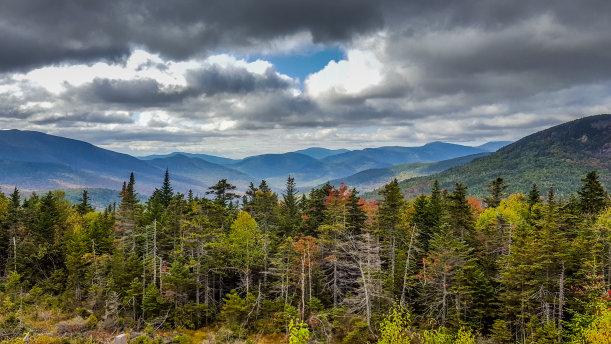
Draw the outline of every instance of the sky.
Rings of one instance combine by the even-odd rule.
[[[178,151],[210,153],[234,157],[312,147],[355,148],[388,145],[417,145],[439,140],[473,145],[494,140],[513,140],[568,120],[611,111],[611,1],[601,0],[506,1],[314,0],[128,0],[104,1],[40,0],[4,0],[0,2],[0,128],[34,130],[84,140],[105,148],[137,155]]]

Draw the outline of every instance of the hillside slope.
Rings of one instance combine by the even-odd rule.
[[[22,189],[27,190],[98,188],[120,190],[123,181],[129,177],[130,172],[134,172],[137,181],[136,186],[139,192],[149,194],[161,184],[165,167],[173,168],[166,163],[158,166],[126,154],[116,152],[98,147],[86,142],[34,131],[8,130],[0,130],[0,184],[6,187],[17,186]],[[202,191],[212,184],[205,180],[192,178],[176,173],[172,173],[175,189],[183,192],[190,188]]]
[[[368,169],[377,168],[386,168],[394,165],[418,162],[431,162],[451,159],[463,156],[486,152],[487,150],[481,148],[441,142],[431,142],[422,146],[414,147],[409,147],[391,146],[350,151],[345,153],[335,155],[322,159],[322,162],[346,165],[358,172]]]
[[[246,186],[252,178],[243,173],[228,167],[217,164],[195,157],[191,157],[181,154],[176,154],[163,158],[158,158],[147,160],[148,163],[161,169],[169,169],[173,174],[188,178],[197,181],[197,184],[212,185],[219,180],[224,178],[239,186]]]
[[[438,180],[443,188],[451,188],[454,183],[459,181],[465,183],[473,194],[481,196],[486,192],[487,184],[496,177],[503,177],[507,183],[509,192],[527,192],[534,182],[543,190],[553,186],[558,194],[565,195],[575,192],[580,184],[580,180],[588,171],[595,170],[599,172],[601,179],[609,190],[611,186],[611,115],[605,114],[583,118],[561,124],[525,137],[488,156],[476,159],[466,165],[453,168],[431,176],[413,178],[401,182],[401,189],[409,196],[429,191],[433,181]]]
[[[463,165],[477,158],[485,156],[491,153],[480,153],[436,162],[426,162],[402,164],[393,166],[388,168],[377,168],[361,171],[349,176],[328,181],[331,184],[337,186],[342,183],[356,188],[361,191],[369,191],[379,187],[389,182],[396,177],[399,181],[418,176],[424,176],[443,171],[453,167]]]

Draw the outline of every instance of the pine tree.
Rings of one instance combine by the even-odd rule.
[[[533,184],[530,191],[529,192],[528,197],[528,201],[529,207],[531,207],[540,202],[541,195],[540,194],[537,184]]]
[[[19,208],[21,204],[20,199],[20,193],[17,187],[15,187],[14,190],[10,196],[10,203],[12,208],[15,209]]]
[[[303,232],[304,235],[316,235],[318,228],[325,220],[326,199],[332,190],[333,188],[328,182],[321,187],[313,189],[311,190],[307,199],[300,203],[304,209]]]
[[[590,215],[595,215],[599,213],[604,209],[608,202],[607,194],[602,184],[600,183],[598,175],[596,171],[590,171],[582,180],[582,184],[581,188],[578,192],[580,199],[580,205],[583,212]]]
[[[94,209],[90,204],[89,195],[87,190],[86,189],[82,191],[81,201],[80,199],[80,201],[76,208],[79,213],[79,214],[83,215],[94,210]]]
[[[454,233],[459,236],[464,240],[467,240],[472,233],[474,225],[473,216],[470,205],[467,201],[467,189],[465,185],[461,183],[456,183],[453,192],[448,197],[449,202],[448,207],[448,211],[450,224],[454,230]]]
[[[363,231],[365,223],[367,216],[363,210],[360,203],[361,200],[358,196],[358,192],[354,187],[350,193],[347,206],[348,210],[346,222],[346,229],[351,232],[357,234],[361,233]]]
[[[444,227],[431,240],[431,250],[423,261],[423,266],[418,276],[422,284],[422,290],[420,294],[420,302],[427,316],[441,326],[451,325],[456,326],[465,320],[466,311],[473,301],[473,296],[468,283],[469,270],[474,268],[475,263],[470,256],[470,250],[464,241],[455,235],[449,227]]]
[[[233,207],[233,200],[239,197],[234,191],[236,187],[228,182],[227,179],[221,179],[214,185],[208,188],[210,190],[205,193],[213,196],[218,205]]]
[[[160,201],[163,206],[167,208],[169,205],[174,195],[173,188],[172,190],[169,171],[170,170],[166,169],[162,186],[160,190]]]
[[[284,235],[293,235],[297,229],[300,221],[299,214],[299,202],[297,198],[295,181],[293,177],[289,175],[287,179],[285,192],[283,195],[283,202],[281,208],[281,219],[283,230]]]
[[[404,204],[404,199],[399,186],[397,178],[385,185],[379,194],[383,197],[379,211],[380,234],[384,244],[384,249],[387,263],[389,267],[389,281],[391,285],[391,290],[394,290],[396,282],[396,273],[398,241],[399,234],[398,230],[398,226],[400,218],[400,211]]]
[[[124,235],[132,233],[136,225],[136,218],[135,209],[138,199],[135,189],[135,177],[133,172],[132,172],[127,183],[124,182],[120,196],[121,198],[119,208],[116,215],[116,220],[114,228],[115,232],[121,235]]]
[[[489,195],[485,198],[485,202],[488,207],[498,207],[502,198],[504,197],[504,192],[507,187],[506,183],[504,181],[502,177],[498,177],[491,182],[488,186]]]

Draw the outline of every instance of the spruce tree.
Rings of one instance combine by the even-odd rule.
[[[210,195],[214,195],[214,199],[217,204],[224,206],[233,206],[233,200],[240,197],[233,191],[237,188],[226,180],[228,179],[221,179],[214,185],[208,188],[210,190],[205,193]]]
[[[529,207],[531,207],[540,202],[540,197],[541,197],[537,184],[533,184],[530,191],[529,190],[528,199],[528,203]]]
[[[399,230],[398,225],[400,221],[400,212],[405,202],[396,178],[385,186],[379,193],[383,198],[379,210],[380,235],[384,246],[385,255],[385,259],[389,267],[389,273],[388,278],[391,285],[391,292],[395,291],[397,280],[397,253],[399,242]]]
[[[301,203],[304,208],[305,219],[303,223],[304,231],[303,231],[305,235],[315,235],[319,226],[325,221],[325,216],[326,200],[333,188],[328,182],[321,187],[310,190],[308,200]]]
[[[13,192],[11,193],[10,198],[10,203],[12,208],[15,209],[19,208],[21,204],[20,199],[20,193],[17,187],[15,187]]]
[[[94,210],[94,208],[90,205],[90,201],[88,193],[86,189],[82,191],[81,201],[80,199],[80,201],[76,208],[79,213],[79,214],[83,215]]]
[[[346,229],[354,233],[360,233],[363,229],[367,217],[361,206],[360,202],[360,198],[358,196],[358,192],[354,187],[350,193],[348,200],[348,211],[346,225]]]
[[[169,170],[167,169],[166,169],[162,186],[160,190],[160,201],[163,206],[167,208],[169,205],[174,195],[171,185]]]
[[[136,223],[135,214],[135,207],[138,202],[137,195],[135,191],[135,177],[133,172],[132,172],[127,183],[124,182],[120,196],[121,196],[119,207],[116,215],[116,219],[114,229],[116,232],[122,235],[131,233],[135,227]]]
[[[456,235],[459,235],[463,240],[467,240],[472,233],[474,225],[473,216],[470,205],[467,201],[467,189],[465,185],[461,183],[456,183],[453,192],[448,197],[449,202],[448,209],[450,224],[454,230]]]
[[[293,235],[297,228],[300,220],[299,215],[299,202],[297,198],[296,191],[295,181],[293,177],[289,175],[287,179],[285,191],[283,195],[283,200],[281,208],[281,220],[283,232],[286,235]]]
[[[598,175],[596,171],[590,171],[582,180],[582,186],[578,192],[580,200],[580,207],[583,212],[590,215],[595,215],[601,212],[608,203],[607,194],[599,180]]]
[[[485,198],[485,202],[488,207],[498,207],[502,198],[503,198],[505,189],[508,188],[504,181],[502,177],[498,177],[491,182],[488,186],[489,195]]]

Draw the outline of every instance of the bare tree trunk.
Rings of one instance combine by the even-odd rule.
[[[406,300],[407,286],[407,282],[409,275],[409,269],[411,257],[412,250],[414,242],[414,238],[416,234],[416,229],[415,226],[412,230],[408,247],[408,250],[406,258],[405,265],[403,280],[403,284],[402,289],[400,303],[403,306],[405,306]]]
[[[447,288],[447,275],[445,271],[444,270],[442,281],[443,285],[442,302],[442,326],[444,326],[446,322],[447,306],[448,291]]]
[[[245,277],[246,291],[247,295],[249,293],[250,285],[250,269],[247,267],[244,272]]]
[[[309,248],[307,252],[308,266],[308,300],[309,302],[312,298],[312,276],[311,272],[312,268],[312,261],[310,255],[311,254],[309,250]]]
[[[14,271],[17,272],[17,251],[16,242],[16,238],[14,235],[12,239],[13,243],[13,255],[14,267]]]
[[[305,315],[305,258],[302,254],[301,261],[301,320],[303,320]]]
[[[199,307],[200,301],[200,285],[201,279],[200,274],[201,256],[201,246],[198,246],[197,251],[197,256],[196,273],[196,282],[195,280],[196,286],[196,303]]]
[[[365,314],[367,322],[369,328],[371,328],[371,299],[369,291],[370,286],[369,285],[369,279],[361,261],[359,260],[358,265],[361,276],[363,287],[364,298],[365,308]]]
[[[163,258],[161,257],[159,257],[159,291],[160,295],[162,291],[162,276]]]
[[[561,271],[559,279],[559,290],[558,311],[558,328],[561,332],[562,328],[563,311],[564,301],[564,287],[565,271],[565,267],[564,262],[562,262],[561,269]]]
[[[156,267],[157,251],[157,243],[156,236],[157,232],[156,225],[156,220],[155,218],[153,225],[153,253],[152,251],[153,257],[153,284],[157,284],[157,271]]]
[[[336,307],[338,303],[339,292],[338,279],[338,266],[337,257],[333,262],[333,306]]]
[[[395,287],[395,275],[396,255],[396,241],[394,233],[392,233],[391,242],[390,253],[391,275],[390,277],[392,282],[391,285],[391,289],[394,295]]]

